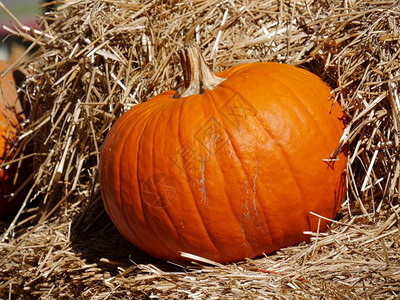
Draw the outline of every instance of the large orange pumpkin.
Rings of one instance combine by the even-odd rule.
[[[208,71],[199,51],[191,46],[184,61],[189,67],[185,73],[191,80],[185,81],[186,90],[182,92],[166,91],[145,103],[135,106],[119,118],[106,137],[102,150],[99,169],[101,190],[105,208],[121,234],[137,247],[157,257],[168,260],[182,260],[180,252],[186,252],[219,262],[232,262],[273,252],[283,247],[297,244],[308,239],[303,231],[325,230],[329,222],[309,213],[313,212],[327,218],[335,218],[345,192],[344,175],[346,157],[341,153],[337,160],[327,161],[338,143],[344,128],[342,111],[338,105],[332,106],[331,89],[318,77],[307,71],[287,64],[267,63],[246,64],[234,67],[215,75]]]
[[[21,121],[25,119],[24,109],[21,104],[17,90],[14,75],[17,72],[8,72],[4,77],[0,78],[0,164],[4,163],[6,159],[12,160],[11,146],[10,148],[11,142],[15,139],[16,129],[19,125]],[[29,174],[28,169],[30,170],[30,168],[22,168],[22,171],[16,181],[15,174],[16,176],[17,163],[13,163],[8,165],[4,165],[0,170],[0,219],[6,218],[17,209],[24,197],[21,192],[16,196],[15,191],[21,191],[20,187]],[[0,60],[0,73],[3,73],[10,65],[6,62]]]

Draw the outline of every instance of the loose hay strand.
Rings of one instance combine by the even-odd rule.
[[[47,13],[41,20],[41,30],[29,30],[17,23],[12,31],[39,46],[38,54],[23,67],[30,71],[23,88],[32,110],[28,125],[19,137],[19,142],[30,142],[36,145],[33,197],[39,200],[39,207],[23,209],[14,222],[4,227],[0,245],[0,297],[113,299],[158,297],[167,299],[194,298],[271,298],[394,299],[400,294],[399,203],[400,176],[399,147],[400,107],[398,89],[400,60],[399,33],[400,15],[398,1],[150,1],[85,0],[64,2],[55,10]],[[179,84],[182,78],[177,50],[193,40],[199,44],[206,58],[216,71],[246,62],[273,61],[290,63],[314,72],[331,85],[336,103],[340,104],[348,119],[347,127],[337,149],[332,149],[331,160],[342,150],[350,151],[347,172],[348,196],[343,205],[339,221],[334,219],[329,232],[306,232],[312,242],[283,249],[272,255],[224,266],[197,258],[197,264],[187,266],[158,261],[140,252],[120,237],[102,207],[97,180],[97,169],[100,148],[106,134],[117,118],[129,108]]]

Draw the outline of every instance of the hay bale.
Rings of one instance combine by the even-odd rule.
[[[23,67],[30,71],[25,86],[25,93],[32,106],[30,122],[21,139],[36,146],[36,171],[31,197],[39,199],[39,206],[23,210],[3,232],[0,247],[0,296],[63,298],[217,298],[343,298],[348,299],[373,297],[377,299],[395,298],[400,293],[399,240],[399,198],[400,178],[399,147],[400,105],[398,93],[399,69],[399,7],[397,1],[262,1],[145,1],[86,0],[64,2],[54,11],[47,13],[41,21],[41,31],[28,31],[17,24],[12,31],[38,45],[38,55]],[[147,100],[165,90],[173,88],[182,80],[177,51],[192,40],[198,43],[210,65],[217,71],[241,63],[261,61],[279,61],[297,65],[316,73],[334,88],[335,98],[342,106],[349,120],[347,129],[338,148],[347,146],[351,154],[347,168],[348,194],[340,215],[328,233],[309,233],[312,237],[311,243],[285,249],[267,257],[229,265],[208,265],[201,262],[190,266],[179,266],[151,258],[129,245],[117,232],[104,211],[98,191],[97,172],[99,150],[106,134],[115,120],[133,105]]]

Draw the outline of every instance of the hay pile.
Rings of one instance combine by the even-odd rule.
[[[400,76],[400,11],[398,1],[228,1],[147,1],[87,0],[83,1],[64,1],[56,11],[47,14],[41,21],[42,31],[28,31],[18,25],[11,30],[31,41],[39,48],[37,56],[23,67],[29,72],[24,91],[33,108],[30,123],[20,139],[21,144],[32,143],[35,147],[35,180],[30,194],[40,205],[29,208],[29,203],[3,231],[0,246],[0,297],[33,298],[82,298],[86,299],[153,298],[182,299],[281,298],[398,299],[400,292],[399,201],[400,175],[399,149],[400,105],[398,87]],[[198,263],[190,266],[180,266],[154,259],[132,247],[119,235],[102,207],[97,178],[99,150],[106,134],[115,120],[133,105],[149,99],[159,92],[175,87],[182,79],[178,52],[186,43],[194,41],[198,43],[210,65],[217,71],[240,63],[262,61],[278,61],[297,65],[308,69],[320,76],[334,88],[336,101],[340,103],[349,119],[349,125],[339,147],[346,146],[351,153],[347,169],[348,179],[348,194],[340,215],[328,233],[312,233],[311,243],[285,249],[264,258],[228,265]]]

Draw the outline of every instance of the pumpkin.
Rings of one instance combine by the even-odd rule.
[[[20,126],[20,122],[25,120],[24,108],[21,104],[18,92],[17,91],[15,77],[20,77],[23,73],[13,72],[8,72],[4,77],[0,78],[0,165],[12,159],[13,155],[11,148],[11,144],[16,137],[16,128]],[[30,166],[25,165],[20,169],[24,171],[19,172],[19,176],[15,178],[16,173],[18,166],[17,162],[12,164],[4,165],[0,170],[0,219],[6,218],[16,211],[24,198],[22,191],[21,186],[29,175]],[[8,62],[0,61],[0,74],[10,66]]]
[[[330,219],[336,217],[345,192],[344,175],[346,156],[341,152],[336,159],[329,156],[338,144],[344,128],[343,115],[339,106],[333,103],[330,87],[315,75],[305,70],[286,64],[264,62],[234,66],[216,75],[208,69],[199,49],[191,45],[182,56],[185,78],[183,90],[165,92],[144,103],[134,106],[117,120],[107,135],[102,148],[99,169],[100,186],[105,208],[120,233],[134,245],[154,256],[166,260],[181,261],[184,252],[222,263],[242,260],[274,252],[283,247],[295,245],[308,239],[305,231],[321,231],[326,229]]]

